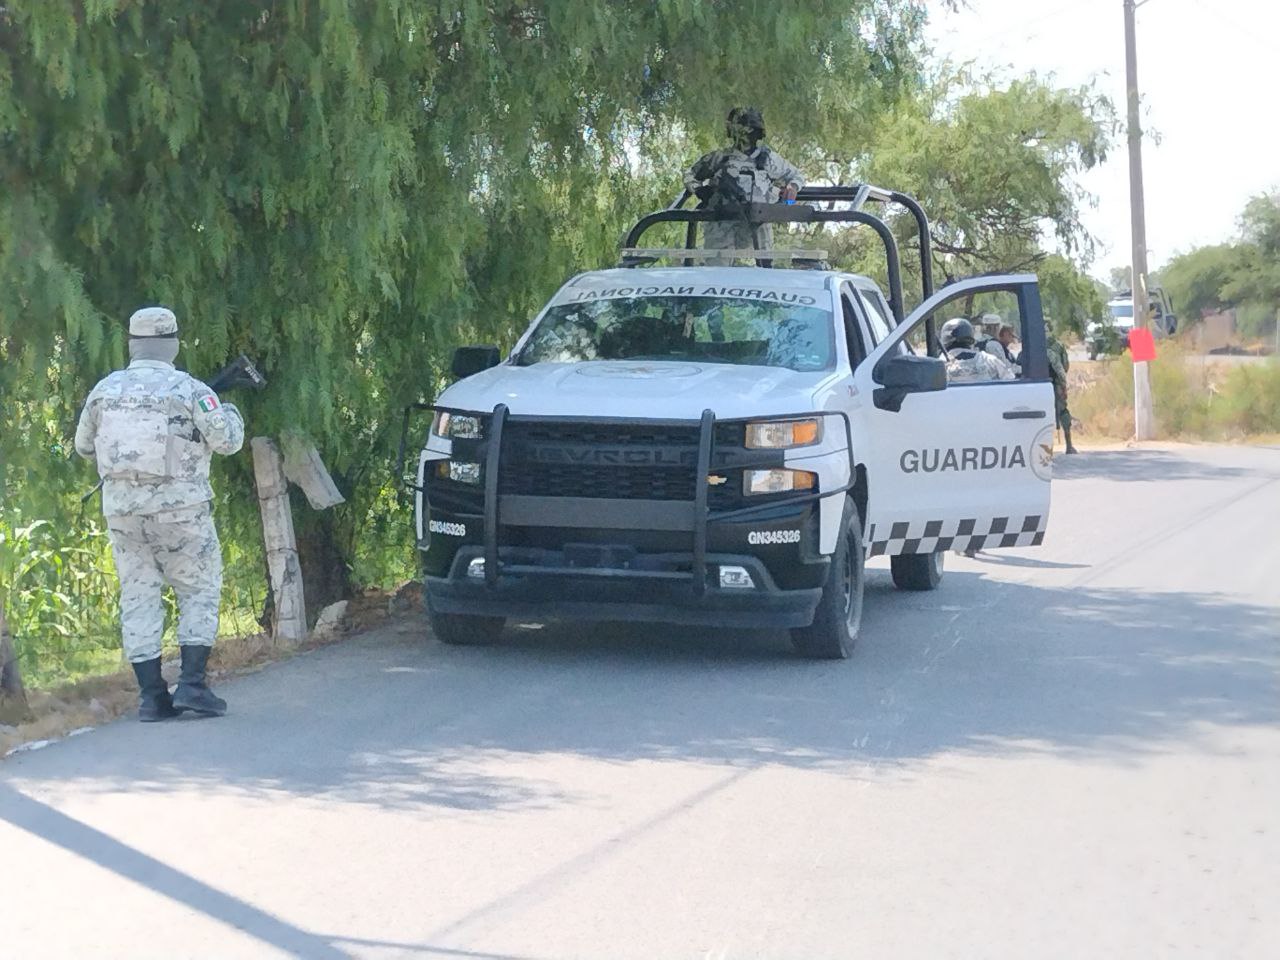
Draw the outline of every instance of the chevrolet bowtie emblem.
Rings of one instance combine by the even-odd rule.
[[[707,480],[709,485],[717,486],[727,483],[727,478],[719,475],[708,475]]]

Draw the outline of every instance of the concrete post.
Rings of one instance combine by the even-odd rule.
[[[1127,112],[1132,241],[1132,296],[1134,328],[1149,327],[1149,298],[1147,284],[1147,253],[1145,233],[1145,212],[1141,145],[1140,104],[1137,80],[1135,12],[1138,5],[1134,0],[1124,0],[1127,96]],[[1153,406],[1151,397],[1148,365],[1146,361],[1134,363],[1135,440],[1153,440],[1155,431]]]
[[[257,490],[262,518],[264,541],[273,595],[273,640],[295,645],[307,637],[307,626],[304,591],[288,494],[288,483],[284,469],[283,458],[277,445],[268,437],[255,437],[251,441]]]

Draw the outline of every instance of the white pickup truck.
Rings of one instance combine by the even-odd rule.
[[[1129,335],[1135,324],[1133,297],[1131,293],[1125,292],[1107,301],[1108,320],[1091,322],[1086,326],[1085,343],[1090,360],[1106,354],[1121,352],[1128,347]],[[1150,287],[1149,292],[1149,316],[1152,333],[1157,338],[1171,336],[1177,332],[1177,320],[1168,297],[1160,287]]]
[[[636,620],[732,627],[785,627],[800,654],[822,658],[848,657],[861,625],[865,560],[887,554],[897,586],[922,591],[939,585],[946,551],[1034,546],[1043,541],[1049,509],[1054,410],[1038,287],[1033,275],[985,276],[948,285],[904,317],[896,269],[888,297],[867,277],[816,267],[701,265],[663,267],[633,248],[624,267],[582,273],[565,282],[501,363],[496,348],[460,348],[454,359],[455,382],[430,406],[433,421],[416,458],[416,529],[434,633],[445,643],[484,643],[499,637],[506,618]],[[951,384],[934,327],[951,314],[993,309],[1020,325],[1023,348],[1019,379]],[[647,219],[694,224],[715,215],[675,209]],[[802,203],[766,218],[803,221],[817,210]],[[703,262],[689,228],[687,262]]]

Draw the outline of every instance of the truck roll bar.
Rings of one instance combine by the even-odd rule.
[[[869,226],[876,232],[885,248],[888,271],[890,306],[897,322],[901,322],[905,315],[898,247],[891,230],[880,218],[859,210],[820,210],[806,204],[787,205],[781,204],[751,203],[732,208],[687,210],[674,205],[644,216],[631,228],[623,242],[625,254],[620,266],[636,266],[650,259],[638,255],[640,248],[639,240],[647,230],[660,223],[687,223],[685,250],[696,250],[696,231],[698,223],[719,222],[746,222],[754,226],[766,223],[856,223]],[[687,191],[677,202],[688,197]]]
[[[682,222],[686,224],[685,250],[697,247],[697,224],[708,222],[745,221],[754,227],[764,223],[807,223],[818,222],[857,223],[873,227],[885,245],[890,287],[890,299],[896,320],[902,322],[905,310],[901,289],[900,266],[896,242],[883,219],[864,212],[862,207],[869,202],[903,207],[913,218],[919,243],[922,301],[928,299],[934,292],[930,227],[922,206],[910,195],[868,184],[806,186],[798,192],[796,204],[738,204],[715,209],[683,209],[692,197],[691,191],[683,190],[668,207],[642,218],[627,235],[624,247],[632,249],[640,247],[639,241],[644,232],[659,223]],[[820,203],[849,204],[845,210],[819,210],[810,205]],[[624,267],[637,265],[623,261]]]

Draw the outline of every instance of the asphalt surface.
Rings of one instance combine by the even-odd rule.
[[[227,718],[148,725],[124,721],[0,763],[0,954],[6,957],[391,958],[1276,957],[1280,937],[1280,448],[1183,447],[1101,451],[1060,459],[1046,546],[949,559],[944,584],[933,594],[896,593],[881,560],[871,566],[862,642],[851,661],[819,664],[795,659],[783,634],[576,626],[516,627],[493,649],[441,648],[415,623],[377,631],[225,684]]]

